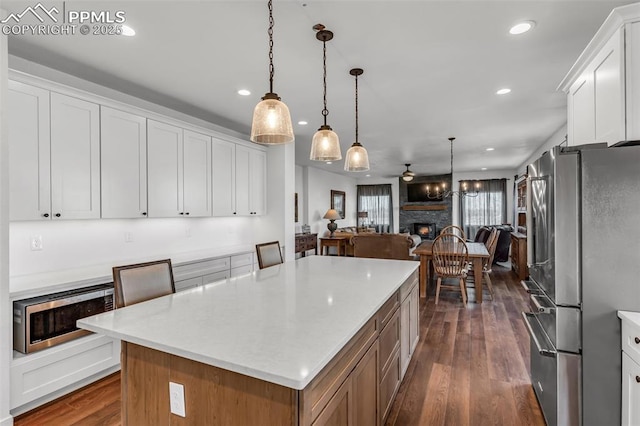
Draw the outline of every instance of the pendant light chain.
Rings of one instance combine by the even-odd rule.
[[[358,76],[356,73],[355,78],[355,143],[359,143],[359,136],[358,115]]]
[[[269,38],[269,63],[270,93],[273,93],[274,67],[273,62],[273,48],[274,44],[273,39],[273,30],[274,26],[273,9],[272,0],[268,0],[269,20],[268,34]]]
[[[451,146],[451,170],[452,180],[453,178],[453,140],[456,138],[450,138]]]
[[[326,37],[323,40],[323,97],[324,107],[322,113],[324,120],[324,126],[327,126],[327,117],[329,112],[327,108],[327,77],[326,54]]]

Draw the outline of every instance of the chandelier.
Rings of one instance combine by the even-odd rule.
[[[479,183],[476,182],[474,186],[474,190],[470,192],[468,190],[468,183],[464,180],[461,184],[461,190],[457,191],[453,191],[446,188],[446,183],[444,182],[437,184],[432,189],[430,185],[426,185],[426,198],[433,200],[440,200],[457,195],[460,197],[475,197],[478,195]],[[449,137],[450,144],[451,148],[450,163],[451,164],[450,171],[453,180],[453,142],[456,137]]]

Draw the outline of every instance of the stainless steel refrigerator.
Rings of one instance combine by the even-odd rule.
[[[562,149],[557,146],[528,167],[527,220],[529,279],[522,284],[530,291],[531,311],[522,314],[531,337],[531,380],[548,425],[619,425],[621,409],[621,326],[616,314],[618,310],[640,311],[640,171],[640,146],[625,146],[609,147],[598,145]]]

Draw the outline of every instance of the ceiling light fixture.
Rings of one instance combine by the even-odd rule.
[[[238,94],[242,96],[248,96],[252,93],[249,90],[245,89],[241,89],[237,91]]]
[[[126,25],[122,25],[122,30],[121,34],[125,36],[134,36],[136,33],[134,29]]]
[[[303,126],[308,124],[308,122],[303,120],[299,121],[298,120],[298,125],[302,125]]]
[[[496,94],[501,95],[507,94],[511,92],[511,89],[507,88],[502,88],[497,91]]]
[[[316,38],[323,42],[323,108],[322,112],[324,123],[313,136],[310,154],[310,160],[321,161],[330,161],[342,159],[340,145],[338,136],[327,123],[327,117],[329,113],[327,106],[327,78],[326,55],[326,42],[332,40],[334,34],[325,28],[323,24],[316,24],[313,28],[316,32]]]
[[[535,26],[535,22],[533,21],[523,21],[513,26],[509,31],[509,33],[513,35],[517,35],[525,33],[529,31]]]
[[[496,149],[492,147],[488,147],[487,149],[486,147],[486,151],[493,151]]]
[[[407,182],[412,181],[415,175],[415,173],[409,170],[409,166],[412,164],[405,164],[406,168],[406,171],[403,172],[401,177],[403,181]]]
[[[347,152],[344,166],[344,170],[357,172],[369,170],[369,165],[368,154],[365,148],[360,143],[358,138],[359,136],[358,129],[359,131],[358,122],[358,76],[363,74],[363,69],[359,68],[352,68],[349,73],[355,77],[355,141]]]
[[[273,62],[273,29],[274,25],[273,12],[273,0],[268,0],[269,20],[268,34],[269,38],[269,91],[256,106],[254,110],[250,140],[257,143],[266,144],[282,144],[294,141],[294,137],[289,110],[278,95],[273,92],[274,67]]]
[[[444,182],[436,185],[433,192],[431,190],[430,185],[426,185],[426,195],[428,199],[441,200],[454,195],[458,195],[460,197],[468,196],[470,197],[474,197],[478,195],[479,184],[476,181],[475,187],[475,191],[471,192],[471,193],[467,191],[468,183],[463,181],[461,184],[461,190],[457,191],[447,190]],[[448,140],[450,141],[451,149],[451,171],[450,173],[453,180],[453,142],[455,139],[455,137],[449,137]]]

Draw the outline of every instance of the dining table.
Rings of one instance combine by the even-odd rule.
[[[483,298],[482,293],[482,282],[483,262],[490,256],[484,243],[478,242],[467,242],[466,244],[468,251],[469,260],[473,266],[474,285],[476,298],[476,303],[482,303]],[[425,240],[419,246],[415,248],[413,254],[420,256],[420,275],[419,279],[420,297],[428,298],[428,289],[431,278],[431,263],[433,256],[433,240]]]

